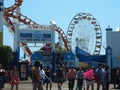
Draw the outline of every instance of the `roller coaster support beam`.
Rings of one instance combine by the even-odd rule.
[[[3,44],[3,16],[4,18],[3,14],[4,16],[3,12],[4,4],[4,0],[0,0],[0,46],[4,45]]]

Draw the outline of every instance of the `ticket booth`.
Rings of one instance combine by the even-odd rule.
[[[20,76],[20,80],[28,80],[28,62],[26,61],[21,61],[23,62],[19,62],[19,70]]]

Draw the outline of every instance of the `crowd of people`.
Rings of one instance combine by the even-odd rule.
[[[101,90],[99,89],[102,88],[102,90],[109,90],[110,78],[109,71],[109,67],[104,65],[105,64],[98,64],[98,67],[97,68],[93,68],[92,66],[88,64],[89,65],[85,68],[80,67],[78,68],[72,66],[68,68],[67,68],[65,64],[59,64],[61,63],[57,64],[56,68],[54,72],[52,72],[50,67],[48,67],[43,69],[43,67],[39,64],[38,67],[39,65],[38,71],[44,70],[42,72],[44,73],[40,73],[40,74],[42,78],[41,77],[41,82],[40,89],[38,90],[43,90],[43,87],[42,87],[46,82],[46,90],[50,89],[51,90],[52,88],[53,74],[55,75],[54,79],[56,79],[55,81],[57,84],[58,90],[61,90],[62,88],[62,84],[66,81],[68,81],[68,88],[69,90],[73,90],[74,87],[75,89],[75,81],[77,81],[76,90],[94,90],[94,83],[98,84],[97,85],[97,90]],[[120,68],[119,68],[116,73],[117,77],[116,81],[117,83],[117,87],[120,88],[120,79],[119,81],[120,77]],[[32,78],[33,82],[33,88],[34,86],[34,78]],[[37,65],[33,66],[36,67],[36,66]],[[40,87],[35,87],[38,88]],[[37,89],[32,89],[35,90]],[[40,62],[36,62],[38,63]]]
[[[34,65],[35,66],[32,66],[30,75],[32,80],[33,90],[44,90],[45,87],[45,90],[52,90],[52,85],[53,81],[57,84],[58,90],[62,90],[62,86],[64,82],[68,81],[68,89],[70,90],[74,90],[75,87],[76,89],[77,90],[92,90],[96,89],[94,87],[95,82],[97,85],[97,90],[101,90],[99,89],[102,88],[102,90],[110,90],[109,87],[110,82],[109,73],[109,67],[104,65],[105,64],[99,64],[97,68],[93,68],[92,66],[88,64],[89,65],[85,68],[80,67],[78,68],[72,66],[68,68],[67,67],[64,63],[64,65],[60,63],[58,64],[57,65],[54,72],[52,70],[50,66],[47,66],[43,67],[42,64],[41,65],[39,61],[36,61]],[[12,71],[11,69],[10,75],[10,79],[8,83],[9,83],[11,87],[10,90],[14,90],[14,86],[15,86],[15,90],[19,90],[18,89],[20,79],[20,75],[18,70],[16,66],[15,65]],[[7,73],[5,69],[2,68],[2,64],[0,64],[0,90],[2,90],[4,88],[5,80],[4,82],[4,77],[5,77]],[[115,84],[114,82],[115,87],[120,88],[120,68],[118,68],[115,75],[116,75]],[[76,85],[75,86],[75,81],[77,81]],[[44,89],[43,87],[44,84]],[[56,80],[53,80],[54,79]]]
[[[6,71],[8,70],[3,69],[2,64],[0,64],[0,90],[2,90],[4,87],[5,82],[6,84],[6,79],[9,75],[10,76],[9,79],[8,83],[9,83],[11,87],[10,90],[14,90],[14,85],[16,88],[16,90],[18,90],[19,80],[19,71],[18,71],[16,66],[14,66],[13,70],[10,71],[12,72]]]

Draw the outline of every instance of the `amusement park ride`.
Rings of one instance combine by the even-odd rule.
[[[100,26],[98,22],[94,16],[92,14],[88,13],[78,13],[78,14],[74,16],[69,25],[67,32],[67,36],[68,42],[69,42],[72,49],[73,50],[74,50],[76,46],[74,44],[75,42],[77,46],[83,50],[91,54],[92,55],[99,55],[100,53],[100,51],[102,43],[102,34]]]
[[[26,25],[34,30],[35,29],[44,30],[48,29],[46,30],[52,30],[53,29],[52,26],[42,25],[40,25],[30,19],[23,15],[19,12],[18,13],[17,8],[19,8],[21,6],[22,2],[22,0],[16,0],[15,4],[12,6],[4,9],[4,16],[6,23],[7,26],[12,34],[15,34],[15,26],[13,20],[13,19],[17,19],[20,23],[22,23]],[[59,34],[60,36],[61,34],[61,37],[67,50],[70,51],[71,51],[71,48],[68,42],[67,38],[65,34],[62,30],[61,28],[56,26],[55,29]],[[32,53],[28,46],[27,47],[27,43],[21,43],[21,44],[23,48],[26,52],[27,55],[31,57]]]
[[[102,34],[99,23],[97,22],[96,18],[91,15],[92,14],[86,13],[80,13],[76,15],[75,15],[71,21],[68,28],[67,33],[67,35],[65,35],[65,34],[61,28],[56,25],[54,28],[54,29],[60,36],[63,42],[65,47],[68,52],[74,50],[75,46],[71,46],[76,43],[77,46],[80,46],[80,48],[88,52],[91,50],[91,46],[93,46],[91,54],[98,55],[100,54],[100,52],[102,41]],[[22,4],[23,1],[21,0],[15,0],[15,2],[13,6],[6,8],[5,8],[2,10],[3,12],[5,24],[8,28],[10,32],[14,35],[15,35],[16,29],[16,23],[13,21],[17,20],[20,24],[24,24],[24,28],[25,27],[29,28],[28,27],[32,30],[53,30],[53,29],[52,25],[40,25],[22,14],[20,12],[18,9]],[[26,42],[22,42],[20,43],[23,49],[26,53],[30,60],[31,60],[32,52]],[[81,27],[80,24],[82,23],[86,24],[86,21],[90,22],[89,23],[89,25],[85,25],[88,26],[90,25],[91,29],[89,29],[87,28],[88,31],[84,30],[81,30],[82,29]],[[86,43],[86,47],[82,47],[84,46],[80,44],[80,42],[85,43]],[[85,38],[87,39],[84,39],[84,36],[89,36]],[[3,3],[3,0],[1,0],[0,3]],[[94,37],[92,38],[90,40],[90,37]],[[87,43],[92,42],[89,44]],[[21,28],[23,27],[22,25]],[[79,29],[80,28],[81,28],[80,30]],[[2,34],[1,35],[2,37]],[[90,47],[87,47],[88,46]],[[85,49],[86,48],[88,49]]]

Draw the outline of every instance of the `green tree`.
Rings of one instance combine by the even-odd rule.
[[[3,68],[9,69],[13,67],[12,63],[14,62],[13,56],[13,52],[11,47],[9,46],[0,46],[0,63],[2,64]]]
[[[57,46],[56,47],[56,61],[55,59],[56,63],[62,63],[63,61],[64,53],[68,51],[66,49],[59,46],[59,45]]]

